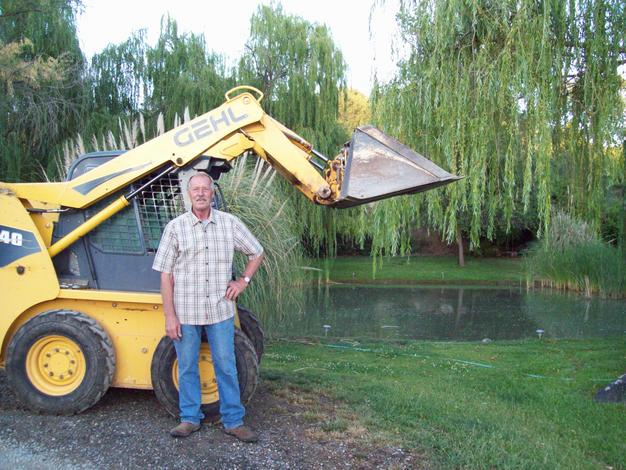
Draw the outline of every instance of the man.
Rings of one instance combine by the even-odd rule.
[[[196,173],[190,179],[187,187],[192,207],[190,211],[170,221],[165,228],[152,267],[161,273],[161,285],[167,336],[173,340],[177,354],[179,369],[179,390],[180,424],[169,432],[173,437],[186,437],[199,429],[204,416],[201,410],[201,393],[198,364],[202,328],[206,331],[211,350],[220,400],[220,413],[225,432],[243,441],[254,442],[258,439],[256,433],[243,424],[244,408],[241,403],[234,348],[234,326],[235,300],[244,290],[263,261],[263,249],[257,240],[237,217],[211,208],[214,192],[212,179],[206,173]],[[247,264],[240,278],[231,281],[234,249],[248,256]]]

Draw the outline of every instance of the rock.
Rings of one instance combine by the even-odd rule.
[[[609,402],[614,403],[622,402],[626,402],[626,374],[624,374],[615,381],[610,384],[597,392],[594,398],[595,401],[603,403]]]

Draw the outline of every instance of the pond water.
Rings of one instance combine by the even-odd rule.
[[[306,302],[304,311],[272,330],[279,336],[296,336],[345,338],[455,340],[474,341],[488,338],[492,340],[517,339],[541,336],[545,338],[585,338],[620,335],[626,335],[626,300],[587,299],[575,294],[512,288],[405,286],[344,286],[306,288]]]

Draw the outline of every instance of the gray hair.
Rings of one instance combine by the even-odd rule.
[[[213,188],[214,184],[212,177],[208,174],[204,172],[198,172],[195,173],[188,179],[187,184],[187,190],[191,189],[190,188],[191,180],[196,177],[204,177],[208,179],[210,181],[211,185],[211,189]]]

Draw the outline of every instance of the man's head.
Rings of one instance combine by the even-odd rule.
[[[191,176],[191,177],[188,181],[187,187],[192,206],[192,209],[199,211],[204,211],[210,209],[213,197],[213,181],[211,177],[205,173],[199,172]]]

